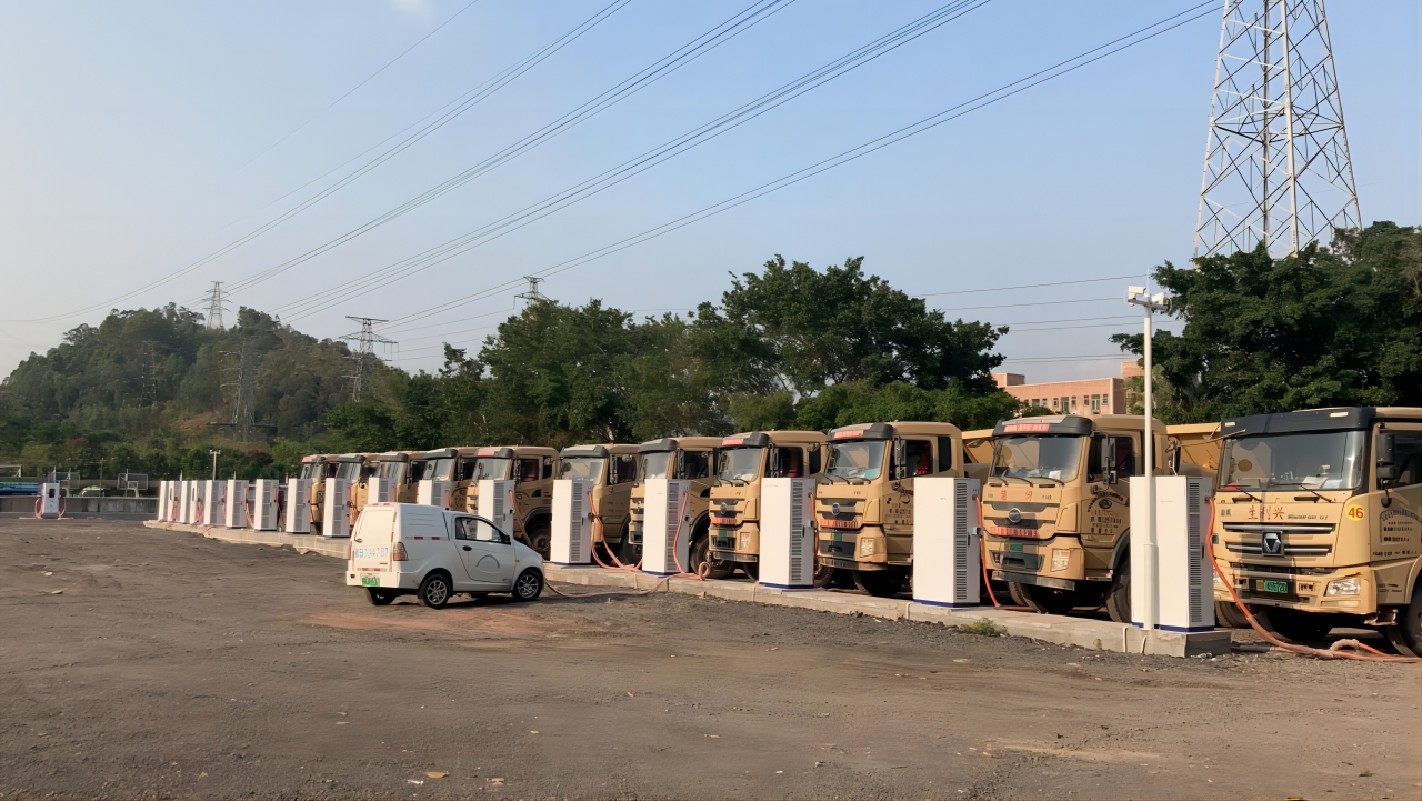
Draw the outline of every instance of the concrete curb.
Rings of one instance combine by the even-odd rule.
[[[790,607],[843,614],[859,614],[887,620],[904,620],[954,626],[974,624],[987,619],[1004,634],[1050,643],[1111,652],[1186,657],[1202,654],[1224,654],[1230,651],[1232,636],[1229,630],[1189,633],[1137,629],[1129,625],[1108,621],[998,609],[990,606],[952,609],[905,600],[888,599],[821,590],[786,590],[764,587],[748,581],[667,579],[638,571],[604,569],[595,565],[580,566],[562,565],[545,563],[546,579],[566,584],[650,591],[663,585],[667,591],[707,598]],[[351,541],[320,536],[149,521],[143,521],[148,528],[187,532],[226,542],[264,544],[348,560]]]

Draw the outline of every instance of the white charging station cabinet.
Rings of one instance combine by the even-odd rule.
[[[559,479],[553,482],[553,500],[551,514],[551,530],[550,561],[558,564],[573,565],[589,564],[592,558],[591,481]]]
[[[191,506],[188,522],[192,524],[201,524],[205,516],[208,501],[207,494],[209,481],[193,481],[190,500]]]
[[[443,480],[421,480],[417,486],[417,503],[436,506],[448,510],[450,506],[452,488],[450,482]]]
[[[515,481],[509,480],[479,480],[478,485],[478,496],[476,514],[490,521],[501,531],[514,537],[515,513],[513,499]]]
[[[394,486],[389,480],[376,477],[371,477],[368,481],[367,503],[387,502],[395,502]]]
[[[156,520],[160,522],[166,522],[168,511],[169,485],[167,481],[158,481],[158,499]]]
[[[226,482],[226,500],[223,524],[226,528],[233,529],[246,527],[246,510],[248,487],[248,481],[232,479]]]
[[[1139,628],[1183,632],[1209,631],[1214,628],[1212,569],[1204,550],[1210,534],[1205,529],[1209,516],[1208,504],[1212,496],[1212,483],[1208,478],[1180,476],[1161,476],[1153,478],[1155,543],[1154,561],[1149,544],[1150,510],[1143,502],[1146,477],[1131,477],[1130,529],[1131,611],[1133,625]]]
[[[286,496],[284,528],[287,533],[305,534],[311,531],[311,513],[310,502],[312,479],[291,478],[287,480],[285,498]]]
[[[779,589],[813,589],[815,538],[812,522],[814,481],[809,479],[771,478],[762,480],[761,499],[761,531],[759,565],[759,584]]]
[[[979,480],[944,477],[921,477],[913,480],[912,590],[914,602],[951,608],[979,606],[981,602],[981,528],[978,500],[981,489]]]
[[[642,571],[664,577],[689,568],[689,541],[688,502],[689,482],[684,480],[648,479],[643,481],[644,493],[644,520],[642,554]]]
[[[201,523],[207,526],[221,526],[225,512],[226,484],[221,481],[211,480],[202,482],[205,500],[202,512]]]
[[[255,491],[250,510],[250,525],[253,530],[266,531],[273,531],[278,529],[279,521],[279,481],[267,479],[259,479],[254,482]]]
[[[63,498],[60,483],[42,483],[40,490],[39,514],[41,518],[58,519],[63,515]]]
[[[353,482],[347,479],[327,478],[322,517],[322,535],[326,537],[342,538],[351,536],[351,515],[349,504]]]

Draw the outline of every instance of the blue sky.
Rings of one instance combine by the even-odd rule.
[[[17,321],[99,305],[193,263],[293,206],[345,171],[272,203],[463,94],[599,11],[611,0],[480,0],[333,109],[325,107],[466,5],[469,0],[164,1],[0,0],[0,259],[12,301],[0,324],[0,371],[56,343],[64,329],[103,318],[98,310],[47,323]],[[822,266],[855,256],[899,288],[927,298],[951,316],[1028,326],[1000,343],[1010,369],[1040,380],[1115,374],[1114,361],[1056,358],[1113,355],[1109,334],[1137,327],[1123,302],[1125,280],[979,294],[966,290],[1144,274],[1165,259],[1184,264],[1190,256],[1219,28],[1218,12],[1159,38],[730,212],[549,278],[543,292],[571,304],[596,296],[627,310],[685,309],[720,295],[732,272],[754,270],[774,253]],[[731,196],[980,94],[1192,5],[1188,3],[995,1],[704,145],[587,200],[404,280],[286,320],[319,337],[352,331],[345,314],[397,319],[567,260]],[[422,208],[234,296],[230,303],[271,310],[420,252],[600,173],[942,5],[930,1],[796,0],[770,18],[644,91]],[[291,220],[177,280],[114,305],[196,304],[213,279],[236,283],[326,242],[511,144],[734,15],[751,2],[632,0],[590,31],[420,142]],[[1332,1],[1329,16],[1364,219],[1422,223],[1422,5],[1412,0]],[[515,301],[508,292],[385,330],[406,369],[435,369],[442,337],[475,348]]]

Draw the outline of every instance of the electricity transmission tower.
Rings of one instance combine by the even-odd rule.
[[[213,281],[213,288],[205,295],[208,305],[208,310],[206,318],[207,328],[217,330],[225,330],[223,314],[226,307],[225,296],[222,287],[223,281]]]
[[[222,355],[236,358],[236,365],[223,369],[230,374],[235,373],[235,380],[222,383],[222,388],[230,391],[232,400],[232,410],[230,420],[226,425],[230,427],[232,434],[241,442],[245,443],[250,441],[252,431],[255,427],[254,401],[255,389],[255,369],[252,342],[244,339],[239,352],[225,351]]]
[[[1335,228],[1357,228],[1362,225],[1323,0],[1225,0],[1221,35],[1194,248],[1196,257],[1251,249],[1263,242],[1274,255],[1292,254],[1314,239],[1327,240]]]
[[[531,276],[524,276],[529,283],[528,289],[514,297],[525,301],[525,308],[536,302],[545,301],[549,301],[552,299],[540,292],[539,288],[542,278]]]
[[[374,332],[372,325],[388,321],[374,318],[348,316],[347,318],[360,323],[361,327],[360,331],[340,337],[340,339],[357,343],[357,352],[350,357],[355,363],[354,373],[345,377],[352,381],[352,396],[355,401],[360,399],[367,385],[372,360],[378,359],[374,352],[374,344],[379,343],[393,346],[397,342]]]

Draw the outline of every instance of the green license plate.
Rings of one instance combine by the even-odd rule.
[[[360,579],[363,586],[374,587],[378,587],[380,584],[379,577],[375,576],[364,576]]]
[[[1024,551],[1024,545],[1021,543],[1009,543],[1008,551],[1013,552],[1020,553]]]
[[[1274,580],[1256,580],[1256,589],[1263,592],[1285,594],[1290,592],[1290,584],[1288,581]]]

